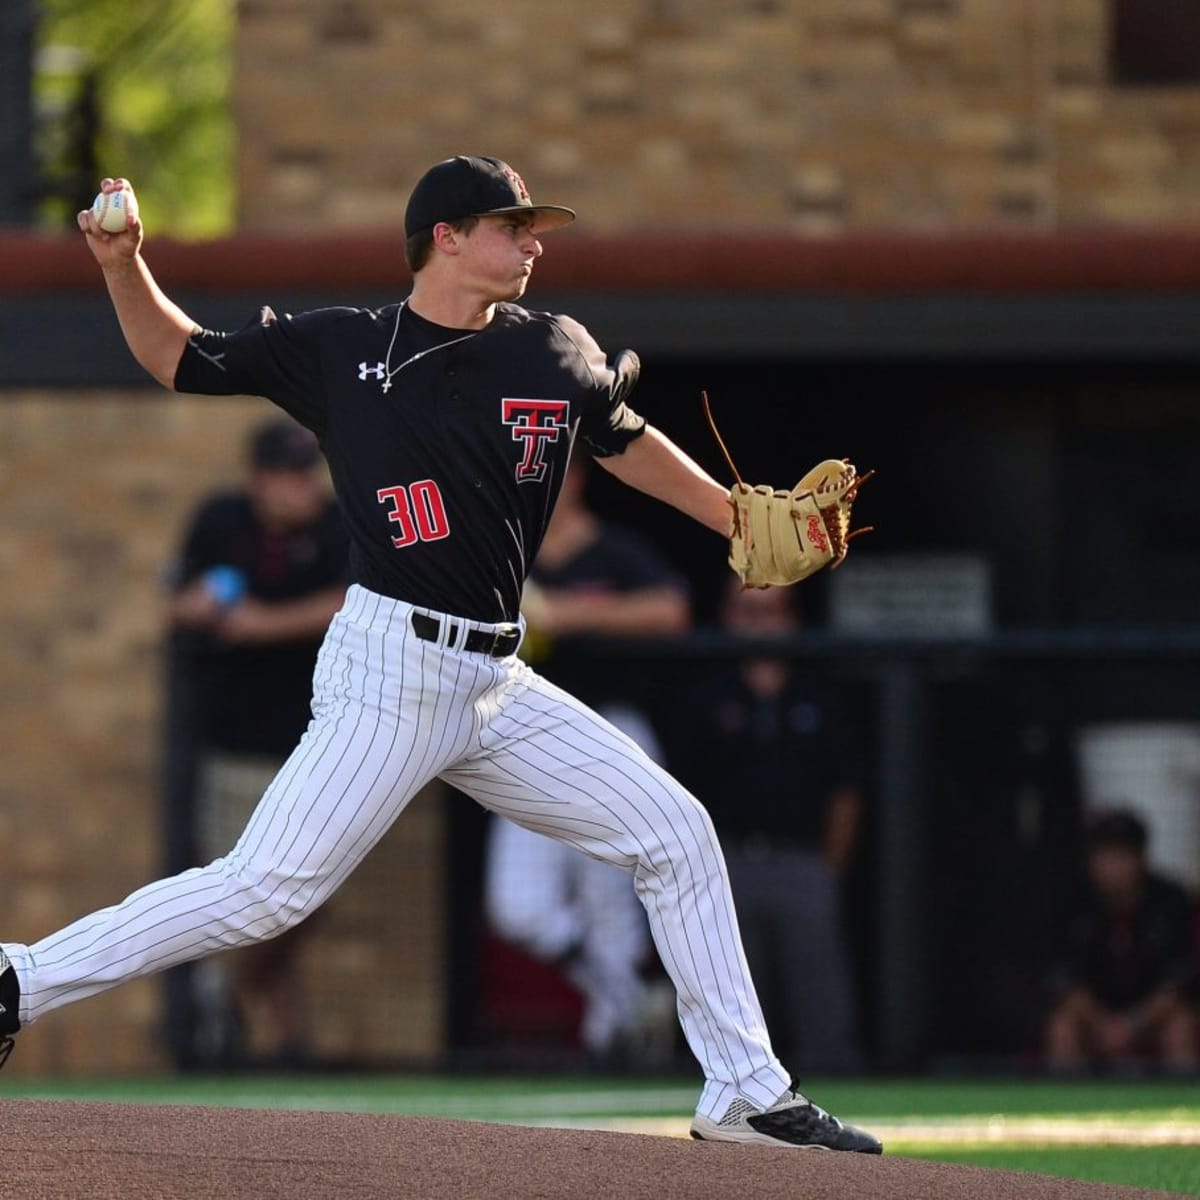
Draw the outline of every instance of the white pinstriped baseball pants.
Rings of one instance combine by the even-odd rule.
[[[437,776],[497,813],[631,872],[661,959],[676,988],[681,1025],[706,1078],[697,1112],[717,1120],[737,1095],[762,1108],[774,1102],[790,1081],[770,1046],[739,938],[725,866],[709,817],[692,796],[627,737],[516,658],[495,659],[445,644],[450,622],[443,619],[438,643],[417,639],[408,622],[413,607],[354,586],[329,629],[314,674],[313,720],[226,857],[139,889],[118,905],[95,912],[32,945],[4,944],[20,980],[22,1024],[114,986],[215,952],[279,934],[311,913],[338,888],[423,786]],[[469,629],[490,627],[456,620],[458,644]]]

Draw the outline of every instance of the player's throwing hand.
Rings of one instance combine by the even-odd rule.
[[[139,251],[143,236],[143,229],[137,209],[136,203],[128,203],[125,229],[116,233],[106,231],[100,226],[92,209],[81,210],[76,216],[80,230],[86,234],[89,247],[101,266],[107,268],[133,259]],[[128,181],[122,178],[106,178],[101,181],[101,196],[123,191],[131,198],[134,192]]]

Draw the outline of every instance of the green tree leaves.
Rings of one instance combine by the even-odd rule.
[[[234,126],[231,104],[236,0],[159,0],[143,6],[109,0],[40,0],[35,63],[35,148],[41,176],[39,223],[46,228],[73,227],[75,211],[90,204],[102,175],[128,177],[137,192],[144,221],[152,235],[188,238],[219,237],[234,226]]]

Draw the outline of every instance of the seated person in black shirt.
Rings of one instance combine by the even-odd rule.
[[[1109,1064],[1141,1057],[1172,1071],[1191,1072],[1198,1068],[1196,1014],[1189,996],[1194,974],[1191,941],[1191,904],[1185,889],[1151,872],[1146,859],[1147,829],[1140,819],[1128,812],[1108,812],[1095,821],[1087,837],[1087,894],[1061,930],[1058,959],[1050,979],[1055,998],[1046,1026],[1047,1065],[1058,1071],[1076,1071],[1096,1063]]]

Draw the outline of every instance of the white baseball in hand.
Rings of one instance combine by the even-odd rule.
[[[97,194],[92,206],[92,214],[98,226],[104,231],[116,234],[126,230],[128,215],[137,216],[137,200],[131,188],[127,185],[122,188]]]

